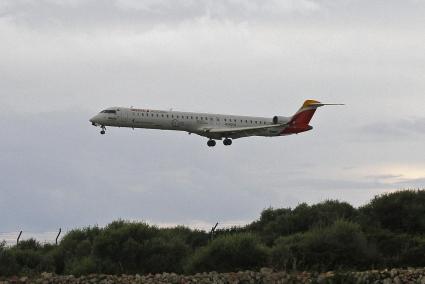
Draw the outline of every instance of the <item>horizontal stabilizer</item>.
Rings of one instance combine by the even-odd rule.
[[[309,107],[313,106],[318,107],[329,105],[344,105],[346,104],[336,103],[312,103],[308,105]]]

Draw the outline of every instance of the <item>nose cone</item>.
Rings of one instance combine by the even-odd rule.
[[[89,120],[92,124],[92,125],[96,126],[96,125],[98,122],[98,116],[97,115],[93,117]]]

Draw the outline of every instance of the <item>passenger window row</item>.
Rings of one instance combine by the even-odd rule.
[[[208,121],[208,119],[208,117],[201,117],[195,116],[197,117],[192,116],[176,115],[177,116],[171,115],[171,119],[172,118],[176,117],[178,120],[181,116],[182,119],[189,119],[193,120],[194,118],[197,120],[203,120]],[[268,123],[264,121],[262,121],[245,120],[245,122],[245,123],[256,124],[261,124],[265,125]],[[155,117],[153,116],[165,118],[170,118],[169,114],[156,114],[151,113],[151,117]],[[224,118],[225,123],[226,122],[237,122],[237,119]],[[116,111],[114,110],[105,110],[101,112],[104,113],[116,113]],[[209,120],[212,121],[215,119],[212,117],[210,117]],[[145,113],[141,113],[141,116],[145,117]],[[149,113],[146,113],[146,117],[149,117]],[[220,121],[220,118],[216,118],[217,121]],[[244,122],[241,118],[240,122],[242,123]],[[136,114],[139,116],[139,113]],[[136,113],[132,114],[135,115],[135,114]]]

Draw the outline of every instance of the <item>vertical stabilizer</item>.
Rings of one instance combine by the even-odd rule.
[[[289,123],[292,125],[303,126],[307,126],[311,120],[317,108],[323,105],[319,101],[313,100],[306,100],[303,104],[301,108],[293,115]]]

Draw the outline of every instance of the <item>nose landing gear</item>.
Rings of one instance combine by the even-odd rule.
[[[223,144],[226,146],[228,146],[232,145],[232,140],[228,138],[227,138],[223,140]]]
[[[101,126],[102,131],[101,129],[100,134],[104,135],[106,132],[106,127],[105,126]]]

